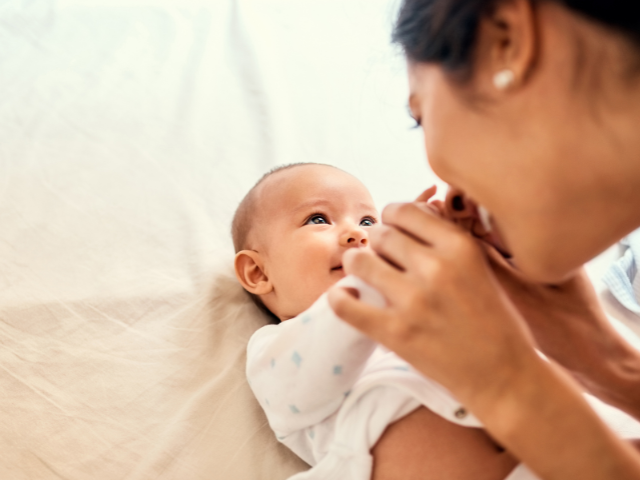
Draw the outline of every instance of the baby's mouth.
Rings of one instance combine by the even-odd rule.
[[[331,268],[331,271],[342,271],[343,269],[342,265],[341,265]]]

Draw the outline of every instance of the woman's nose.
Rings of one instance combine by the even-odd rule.
[[[351,229],[346,232],[341,236],[340,241],[341,246],[352,247],[363,247],[368,245],[368,234],[364,229],[359,227]]]

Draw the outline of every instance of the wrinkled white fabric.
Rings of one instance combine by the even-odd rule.
[[[619,242],[620,246],[623,251],[621,256],[617,261],[613,262],[603,277],[604,282],[614,297],[628,310],[636,314],[640,314],[640,278],[637,274],[640,261],[640,229],[633,232]]]

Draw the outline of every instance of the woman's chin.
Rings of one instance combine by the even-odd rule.
[[[561,284],[573,276],[580,267],[571,266],[562,261],[553,258],[541,259],[533,259],[530,255],[529,257],[515,254],[510,260],[513,265],[530,280],[538,283],[547,284]]]

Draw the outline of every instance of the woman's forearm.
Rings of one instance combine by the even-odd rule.
[[[604,401],[624,411],[640,421],[640,352],[622,339],[621,341],[597,356],[594,355],[592,361],[577,372],[572,372],[575,377],[593,394]]]
[[[572,374],[588,391],[606,402],[626,412],[640,420],[640,352],[631,345],[616,331],[603,309],[591,281],[584,270],[580,270],[566,282],[556,285],[548,285],[530,281],[491,250],[487,250],[496,277],[514,305],[527,322],[536,340],[537,347]]]
[[[627,443],[616,437],[587,404],[582,394],[573,381],[557,367],[541,359],[532,357],[523,371],[498,398],[489,403],[486,396],[476,405],[469,405],[474,412],[484,423],[493,436],[545,480],[562,480],[577,478],[584,480],[640,480],[640,455]]]

